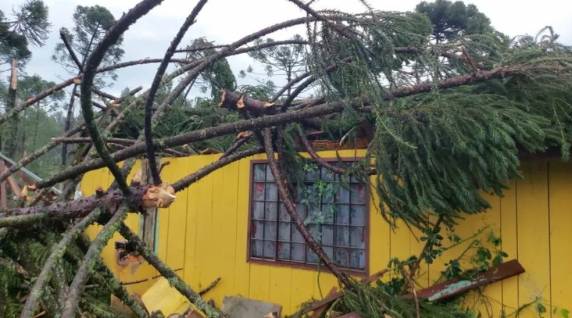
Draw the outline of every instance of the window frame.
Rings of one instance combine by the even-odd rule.
[[[247,263],[259,264],[311,270],[329,271],[324,265],[299,262],[288,260],[273,259],[256,257],[251,255],[251,247],[252,223],[254,196],[254,165],[259,164],[268,164],[268,159],[254,159],[250,161],[249,167],[250,171],[248,181],[249,179],[248,189],[249,193],[248,200],[248,207],[246,247],[246,257]],[[371,193],[369,184],[365,184],[365,202],[364,206],[365,210],[364,239],[364,257],[365,265],[363,269],[344,267],[335,264],[342,272],[358,276],[368,276],[370,271],[370,239],[371,213],[370,209],[371,201]],[[354,162],[363,159],[363,157],[346,157],[342,158],[322,157],[322,159],[330,163],[343,162]],[[316,164],[318,167],[322,168],[320,165]],[[304,243],[307,249],[307,244]]]

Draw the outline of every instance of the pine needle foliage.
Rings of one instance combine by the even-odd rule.
[[[61,238],[61,234],[65,229],[65,225],[60,222],[45,222],[23,229],[10,229],[0,241],[0,316],[8,318],[19,317],[23,307],[23,301],[28,295],[35,279],[39,274],[49,255],[53,245],[57,244]],[[83,257],[82,243],[78,242],[69,246],[64,258],[60,261],[49,284],[43,289],[40,303],[41,311],[51,317],[56,316],[62,309],[57,307],[60,297],[65,294],[65,289],[71,282]],[[119,317],[117,312],[112,309],[110,302],[110,292],[97,281],[90,281],[98,288],[87,288],[84,295],[84,301],[80,304],[82,315],[86,317],[102,317],[102,313],[110,313],[107,317]]]
[[[572,50],[557,43],[555,34],[549,29],[535,39],[519,38],[512,40],[488,27],[480,32],[459,32],[435,42],[430,20],[418,13],[373,12],[349,17],[337,12],[326,12],[332,20],[339,18],[339,22],[325,22],[307,27],[313,43],[309,67],[321,75],[320,90],[330,100],[361,98],[369,102],[373,110],[371,115],[358,114],[349,107],[345,114],[354,114],[354,119],[339,123],[341,117],[324,122],[325,130],[331,132],[335,126],[334,137],[356,128],[365,119],[375,128],[368,150],[368,161],[374,162],[377,174],[375,186],[380,199],[380,209],[384,217],[393,223],[398,218],[415,227],[427,229],[433,216],[442,216],[445,224],[452,225],[465,215],[484,211],[490,204],[480,195],[484,192],[501,195],[507,180],[519,177],[519,156],[523,153],[539,153],[554,148],[560,150],[563,159],[568,159],[572,134]],[[471,77],[501,69],[500,74],[454,88],[439,88],[439,83],[458,76]],[[428,82],[434,87],[428,92],[404,98],[394,98],[400,88]],[[329,73],[325,67],[334,61],[340,65]]]

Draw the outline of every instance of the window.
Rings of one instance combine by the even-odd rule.
[[[368,196],[367,185],[353,177],[337,175],[327,169],[310,165],[304,172],[304,183],[296,186],[296,203],[297,211],[314,237],[322,246],[325,252],[338,266],[353,270],[364,271],[366,267],[368,212]],[[319,261],[318,257],[307,247],[303,239],[279,198],[277,187],[267,162],[253,162],[252,169],[251,202],[249,238],[249,257],[254,260],[316,265]]]

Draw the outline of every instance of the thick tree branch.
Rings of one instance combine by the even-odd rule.
[[[134,243],[137,250],[146,260],[150,264],[166,279],[168,280],[170,284],[182,294],[193,304],[199,309],[205,313],[207,317],[211,318],[222,317],[221,313],[206,302],[202,298],[198,293],[193,290],[173,271],[166,265],[151,251],[147,248],[145,243],[124,224],[121,224],[119,231],[122,236],[130,242]]]
[[[129,188],[119,168],[115,162],[111,157],[95,123],[93,119],[94,115],[91,104],[91,94],[97,67],[102,61],[109,47],[116,43],[122,34],[134,23],[153,8],[161,3],[163,0],[144,0],[137,5],[119,19],[107,33],[87,59],[85,63],[84,74],[80,89],[81,93],[81,104],[84,120],[88,131],[93,141],[94,146],[99,155],[106,164],[108,168],[113,175],[121,190],[127,195],[129,194]]]
[[[348,287],[352,285],[350,279],[342,272],[338,268],[329,258],[321,247],[315,240],[304,224],[302,219],[297,212],[296,207],[290,195],[283,175],[274,157],[274,152],[272,144],[271,130],[268,128],[264,128],[263,133],[264,146],[268,159],[269,165],[277,185],[279,195],[287,211],[294,223],[296,227],[304,239],[308,247],[319,257],[321,261],[344,286]]]
[[[157,92],[162,81],[163,76],[166,70],[170,60],[174,54],[177,47],[191,25],[195,23],[196,18],[208,0],[200,0],[195,6],[180,28],[167,50],[163,59],[163,62],[161,62],[153,80],[148,96],[145,103],[144,133],[147,155],[149,163],[150,172],[153,184],[157,185],[161,183],[161,178],[157,166],[152,139],[152,117],[153,111],[152,107],[154,103]]]
[[[75,312],[79,302],[80,296],[83,291],[84,286],[88,279],[90,273],[94,268],[99,259],[99,255],[101,251],[105,246],[109,240],[118,229],[126,215],[128,210],[126,206],[120,206],[110,219],[105,225],[91,244],[70,286],[69,293],[64,305],[62,316],[64,318],[71,318],[75,317]]]
[[[90,214],[77,223],[67,231],[59,242],[53,246],[50,255],[45,262],[41,271],[37,277],[32,288],[31,289],[23,309],[20,316],[22,318],[31,318],[33,317],[41,297],[44,291],[44,286],[48,283],[52,276],[55,267],[64,255],[69,244],[75,240],[85,229],[85,228],[98,219],[102,211],[99,209],[94,209]]]

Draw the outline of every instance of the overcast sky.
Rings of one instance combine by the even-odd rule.
[[[204,8],[197,21],[188,34],[186,44],[192,38],[203,36],[223,45],[266,26],[288,19],[304,16],[304,12],[286,0],[210,0]],[[471,0],[464,3],[473,3],[490,18],[493,26],[498,30],[509,35],[535,34],[546,25],[551,25],[560,36],[560,41],[572,46],[572,0],[546,0],[542,1],[524,0]],[[124,61],[149,57],[161,57],[173,36],[196,2],[189,0],[165,0],[163,4],[144,17],[134,26],[128,30],[124,37]],[[57,81],[70,77],[61,67],[50,60],[55,44],[59,41],[58,30],[62,27],[72,28],[72,15],[77,5],[102,5],[109,9],[116,18],[136,4],[138,0],[43,0],[49,8],[49,18],[52,25],[50,37],[46,45],[40,48],[32,48],[33,56],[26,68],[27,74],[38,74],[49,80]],[[113,90],[142,85],[146,87],[151,83],[157,65],[135,67],[119,72],[119,84]],[[375,9],[387,11],[402,11],[413,10],[419,0],[368,0]],[[358,0],[320,0],[315,2],[315,8],[333,8],[344,11],[353,12],[363,11],[363,7]],[[7,14],[21,4],[26,0],[0,0],[0,9]],[[234,57],[229,60],[235,73],[244,68],[250,63],[247,57]],[[274,38],[292,37],[294,30],[287,33],[277,34]]]

